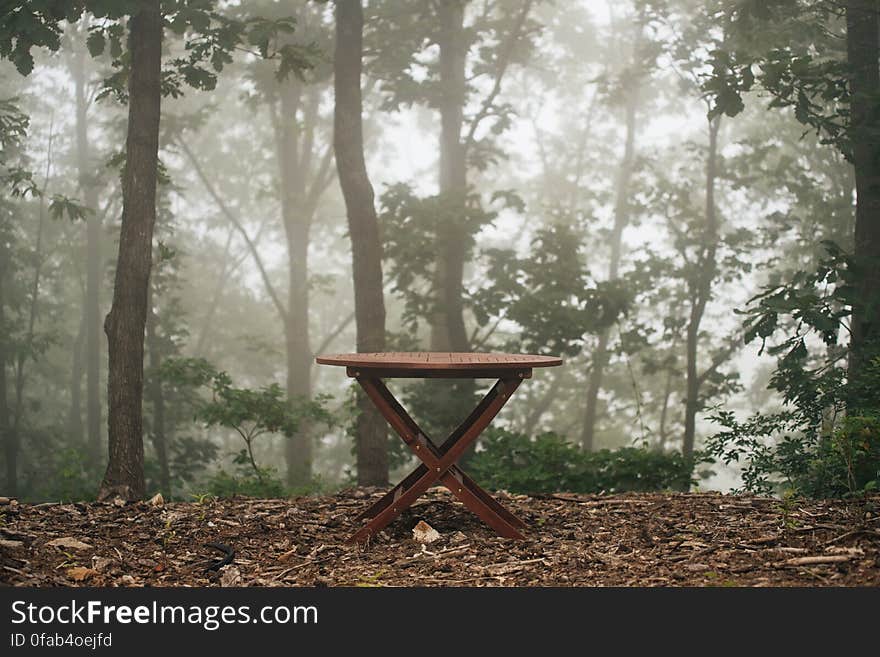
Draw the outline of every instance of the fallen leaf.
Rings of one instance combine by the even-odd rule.
[[[414,540],[420,543],[425,544],[432,543],[440,538],[440,534],[432,527],[429,524],[422,520],[412,530]]]
[[[164,506],[165,502],[163,497],[161,493],[158,493],[152,497],[148,502],[151,506]]]
[[[68,577],[77,582],[82,582],[87,580],[93,576],[98,574],[97,571],[90,568],[80,567],[74,567],[66,570]]]
[[[0,539],[0,548],[4,548],[11,549],[20,548],[24,546],[24,544],[22,541],[8,540],[4,539]]]
[[[93,546],[89,544],[69,536],[54,539],[46,543],[47,546],[78,550],[85,550],[92,549]]]

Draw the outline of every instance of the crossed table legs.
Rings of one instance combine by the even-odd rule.
[[[370,520],[349,538],[348,542],[366,542],[391,522],[404,510],[410,506],[436,482],[440,482],[471,511],[503,537],[523,539],[520,530],[527,526],[507,510],[456,465],[457,461],[498,413],[521,382],[522,373],[518,378],[501,377],[465,421],[439,446],[432,443],[387,388],[380,378],[357,372],[356,379],[377,408],[410,449],[423,462],[399,484],[357,517]]]

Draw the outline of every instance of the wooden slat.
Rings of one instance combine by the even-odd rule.
[[[316,362],[320,364],[370,369],[436,371],[434,370],[488,371],[511,370],[558,366],[564,362],[558,357],[527,354],[481,353],[435,352],[383,352],[374,353],[323,354],[316,357]]]

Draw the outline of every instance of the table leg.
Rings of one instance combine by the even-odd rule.
[[[381,380],[360,375],[357,380],[379,410],[411,450],[423,463],[406,477],[403,481],[360,515],[371,520],[348,541],[364,541],[382,529],[408,507],[433,484],[438,481],[446,487],[473,512],[502,536],[513,538],[523,538],[517,527],[524,528],[525,524],[508,511],[487,492],[480,487],[455,464],[467,448],[491,422],[520,383],[520,378],[500,379],[469,416],[440,447],[435,446],[393,396]]]

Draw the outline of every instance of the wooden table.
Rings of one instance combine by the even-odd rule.
[[[521,539],[524,524],[463,472],[457,461],[490,423],[523,380],[531,377],[533,368],[562,365],[562,358],[519,354],[427,352],[392,352],[322,355],[315,358],[318,364],[345,366],[348,376],[355,378],[384,417],[422,463],[396,486],[357,517],[369,521],[349,538],[349,542],[366,542],[391,522],[404,510],[410,506],[430,487],[439,482],[483,521],[503,537]],[[383,383],[385,378],[425,378],[498,379],[494,385],[469,416],[441,444],[436,444],[424,433]]]

